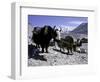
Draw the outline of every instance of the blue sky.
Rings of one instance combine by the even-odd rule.
[[[88,18],[86,17],[76,17],[72,16],[74,17],[68,16],[49,16],[43,15],[45,16],[41,15],[28,15],[28,24],[31,24],[33,26],[40,26],[41,27],[45,25],[49,25],[53,27],[53,26],[57,25],[55,26],[63,28],[68,28],[68,30],[72,30],[78,26],[82,23],[88,23]]]

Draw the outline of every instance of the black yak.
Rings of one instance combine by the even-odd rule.
[[[28,59],[33,58],[37,60],[47,61],[48,60],[44,58],[44,56],[39,55],[39,49],[35,46],[31,44],[29,45],[28,46]]]
[[[59,48],[60,46],[60,50],[63,49],[63,51],[65,47],[66,48],[68,52],[68,54],[73,54],[72,50],[73,52],[73,47],[74,41],[73,37],[69,36],[67,36],[63,39],[64,38],[60,38],[62,39],[57,41]]]
[[[38,30],[37,31],[37,27],[33,30],[33,34],[32,39],[33,42],[37,44],[36,45],[40,46],[38,45],[40,45],[42,49],[42,52],[44,52],[44,48],[48,54],[48,50],[49,44],[51,39],[55,38],[57,35],[55,31],[51,26],[45,25],[46,26],[42,27]]]
[[[85,43],[87,43],[87,39],[81,38],[83,39],[76,39],[78,40],[74,42],[73,49],[75,52],[84,53],[86,53],[86,49],[82,48],[82,45]]]
[[[83,43],[88,43],[88,39],[86,38],[82,38],[81,41]]]
[[[77,47],[79,49],[82,45],[82,43],[80,39],[76,39],[78,40],[74,42],[73,46],[73,50],[76,51],[77,51]]]
[[[33,56],[38,56],[39,54],[39,49],[35,48],[37,47],[31,44],[29,45],[28,46],[28,58],[33,58]]]

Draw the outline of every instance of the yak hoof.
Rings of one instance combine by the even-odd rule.
[[[44,53],[44,51],[41,52]]]
[[[49,53],[47,50],[46,53]]]
[[[67,55],[73,55],[73,53],[67,53]]]

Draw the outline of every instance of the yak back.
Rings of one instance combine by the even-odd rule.
[[[54,37],[52,36],[53,30],[51,26],[45,26],[42,28],[41,29],[40,35],[41,43],[49,43],[52,38]]]
[[[73,37],[69,36],[64,37],[66,38],[60,38],[62,39],[58,41],[58,45],[60,48],[67,47],[65,48],[69,48],[73,47],[74,42]]]
[[[72,36],[66,36],[65,39],[66,42],[73,44],[74,42],[74,40]]]

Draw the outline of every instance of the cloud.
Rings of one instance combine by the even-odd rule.
[[[68,23],[73,24],[80,24],[84,22],[82,21],[71,21]]]
[[[63,29],[64,30],[72,31],[73,30],[77,27],[84,22],[86,21],[69,21],[69,23],[68,21],[66,25],[60,25]]]
[[[76,28],[75,26],[63,25],[58,26],[62,28],[62,31],[71,31]]]

